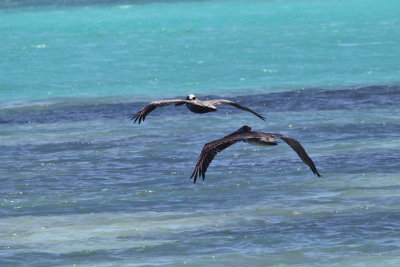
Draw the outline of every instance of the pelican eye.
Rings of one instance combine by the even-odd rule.
[[[192,100],[196,100],[196,97],[193,97]]]

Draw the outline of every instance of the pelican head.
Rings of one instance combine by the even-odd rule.
[[[186,98],[186,100],[196,100],[196,96],[193,94],[189,94]]]
[[[251,127],[250,127],[246,125],[245,125],[241,127],[237,132],[241,133],[250,132],[251,132]]]
[[[243,126],[234,132],[227,136],[231,136],[232,135],[244,133],[251,132],[251,127],[250,127],[246,125],[244,126]]]

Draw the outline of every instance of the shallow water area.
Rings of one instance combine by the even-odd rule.
[[[0,114],[9,120],[2,124],[1,140],[3,169],[0,230],[1,236],[2,258],[11,265],[32,262],[39,264],[126,265],[173,265],[188,264],[199,265],[240,264],[261,265],[292,264],[357,265],[360,260],[368,264],[379,262],[389,265],[397,263],[398,244],[399,174],[398,159],[400,155],[398,104],[399,87],[357,88],[358,100],[343,101],[353,89],[331,91],[307,90],[290,93],[274,93],[234,99],[246,106],[269,106],[266,123],[252,115],[223,106],[219,112],[203,115],[192,114],[183,107],[166,107],[149,115],[146,121],[139,125],[129,122],[130,110],[139,110],[146,102],[53,104],[40,109],[27,106],[2,109]],[[272,148],[255,147],[240,143],[219,154],[209,168],[206,180],[193,184],[189,177],[204,143],[221,137],[243,124],[252,125],[255,130],[282,133],[301,141],[323,175],[319,180],[284,142]],[[273,106],[272,102],[286,98],[289,107]],[[385,91],[389,99],[383,100],[372,96]],[[326,95],[333,96],[337,100],[331,103]]]

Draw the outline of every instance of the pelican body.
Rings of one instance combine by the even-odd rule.
[[[237,103],[233,102],[229,100],[222,99],[208,100],[204,101],[198,100],[194,94],[190,94],[184,99],[176,99],[155,101],[150,103],[131,118],[134,122],[138,121],[139,125],[143,121],[144,121],[146,117],[150,112],[159,107],[175,104],[175,106],[179,106],[185,104],[188,109],[193,112],[201,114],[210,112],[214,112],[218,110],[217,106],[223,104],[228,104],[233,106],[239,109],[252,113],[261,119],[265,121],[265,117],[254,111]]]
[[[205,101],[201,101],[197,99],[195,95],[191,94],[187,96],[186,100],[191,101],[187,103],[185,103],[187,108],[191,111],[195,113],[201,114],[210,112],[214,112],[218,110],[217,107],[211,104],[209,104]],[[178,106],[182,104],[180,104],[175,104],[175,106]]]

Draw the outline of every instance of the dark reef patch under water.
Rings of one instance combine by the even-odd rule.
[[[259,112],[264,113],[282,111],[300,111],[349,110],[396,107],[400,105],[400,86],[396,85],[371,85],[373,86],[356,87],[334,90],[312,89],[273,93],[242,96],[224,97],[250,107]],[[49,105],[29,106],[14,108],[6,108],[0,109],[0,124],[48,123],[116,119],[126,119],[131,117],[135,113],[144,107],[149,102],[125,102],[121,103],[81,102],[77,99],[71,98],[57,104]],[[152,112],[149,118],[156,116],[172,116],[188,112],[185,108],[169,106],[160,108]],[[207,95],[198,97],[202,99],[208,99],[221,98],[221,96]],[[236,112],[241,112],[230,107],[220,106],[221,110]],[[177,96],[177,98],[185,99],[185,96]],[[153,101],[163,99],[161,95],[160,99],[155,99]],[[163,113],[162,109],[168,110]]]

